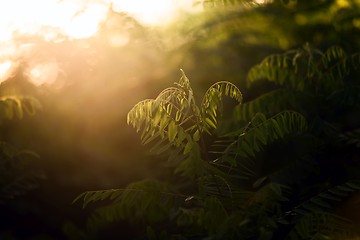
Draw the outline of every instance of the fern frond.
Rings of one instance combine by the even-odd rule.
[[[25,115],[23,114],[27,114],[31,116],[35,114],[35,112],[36,112],[41,109],[41,105],[37,99],[30,97],[8,96],[7,96],[0,98],[0,118],[5,119],[12,119],[15,117],[22,119],[21,118]]]
[[[184,152],[185,154],[189,154],[187,158],[182,161],[175,169],[175,173],[181,173],[186,176],[195,179],[201,176],[208,174],[211,167],[208,162],[205,161],[201,158],[200,153],[200,149],[198,145],[190,142],[185,146]]]
[[[122,189],[116,189],[93,191],[88,191],[81,194],[75,199],[73,200],[73,204],[74,203],[82,199],[83,203],[83,209],[89,204],[99,201],[108,200],[115,202],[129,202],[129,204],[133,204],[133,200],[136,199],[136,201],[141,201],[142,195],[150,195],[154,194],[158,198],[164,197],[185,199],[187,196],[178,193],[172,188],[170,184],[162,182],[157,180],[151,179],[146,179],[140,181],[129,184],[126,188]],[[144,201],[147,199],[143,199]]]
[[[324,53],[307,45],[302,49],[281,54],[277,54],[266,57],[261,63],[253,67],[249,72],[247,78],[247,83],[249,87],[254,83],[260,80],[266,80],[281,86],[287,86],[295,90],[302,91],[306,86],[310,86],[314,89],[320,89],[326,92],[331,92],[340,88],[344,85],[344,80],[345,76],[349,75],[351,70],[357,68],[360,63],[360,53],[355,53],[349,56],[346,53],[341,47],[335,46],[330,48],[326,51]],[[305,73],[305,75],[301,75],[300,73]]]
[[[350,239],[355,237],[355,228],[349,220],[342,218],[336,215],[330,213],[320,212],[313,212],[308,214],[301,218],[299,222],[293,227],[286,239],[290,240],[311,239],[317,239],[321,240],[330,239],[338,239],[334,237],[343,236],[339,239]]]
[[[152,99],[146,99],[136,104],[129,112],[127,116],[127,122],[130,126],[130,124],[135,128],[138,133],[144,123],[146,127],[149,121],[150,122],[152,114],[152,109],[154,104],[154,100]]]
[[[262,95],[254,100],[249,102],[244,103],[235,107],[234,112],[234,119],[237,121],[249,122],[255,115],[255,114],[260,112],[266,114],[264,115],[270,116],[274,115],[291,107],[295,101],[296,97],[296,93],[289,90],[281,89],[275,90]],[[268,103],[271,102],[271,104]]]
[[[83,208],[84,208],[90,203],[99,201],[103,200],[108,199],[112,200],[120,195],[125,190],[123,189],[110,189],[108,190],[104,190],[90,191],[84,192],[75,198],[72,203],[78,202],[79,200],[83,200]]]
[[[228,219],[229,215],[222,202],[216,197],[212,196],[200,199],[199,207],[187,208],[181,208],[178,210],[176,218],[177,224],[179,226],[187,228],[196,226],[199,229],[198,232],[201,232],[205,235],[213,235],[219,232],[224,227],[224,222]]]
[[[350,145],[354,145],[359,148],[360,148],[360,129],[354,129],[356,130],[349,131],[339,135],[339,140],[344,143]]]
[[[188,154],[196,143],[200,138],[199,125],[199,118],[200,112],[197,106],[196,106],[189,80],[181,69],[182,75],[178,83],[175,83],[176,87],[171,87],[164,90],[160,93],[156,99],[150,99],[137,103],[129,112],[127,118],[127,122],[136,128],[137,132],[142,131],[141,136],[142,144],[148,144],[153,143],[152,151],[158,154],[169,151],[173,147],[183,149],[183,154]],[[182,153],[178,152],[179,156]]]
[[[178,102],[173,102],[159,98],[160,96],[154,101],[158,104],[159,109],[155,109],[153,110],[155,113],[153,119],[154,125],[156,125],[161,118],[162,115],[166,114],[168,118],[175,122],[176,124],[181,125],[187,126],[188,125],[194,125],[197,119],[196,113],[197,107],[192,104],[185,98],[181,98],[177,97]]]
[[[0,203],[6,202],[11,200],[18,196],[22,195],[38,187],[40,180],[44,179],[44,174],[40,171],[30,166],[29,162],[39,157],[38,155],[30,151],[24,150],[20,150],[9,144],[4,142],[0,142],[0,185]]]
[[[203,189],[204,195],[208,197],[212,196],[218,198],[222,202],[229,208],[233,210],[238,208],[237,203],[241,202],[245,202],[254,195],[253,193],[240,188],[232,183],[227,179],[233,179],[228,173],[224,176],[214,174],[206,176],[199,179],[201,185]]]
[[[294,212],[301,215],[309,213],[316,211],[328,211],[332,209],[337,205],[347,198],[355,193],[360,191],[360,181],[356,180],[351,180],[343,184],[338,185],[318,194],[294,208]]]
[[[8,176],[5,180],[4,184],[4,175],[0,180],[0,203],[11,201],[15,198],[23,195],[39,187],[39,182],[44,179],[44,175],[34,171],[20,172],[15,169],[7,169],[13,171],[13,176],[11,177]]]
[[[202,119],[205,131],[208,132],[212,129],[216,128],[217,124],[217,117],[222,114],[223,108],[222,101],[222,97],[225,96],[229,97],[235,100],[240,104],[242,101],[242,95],[239,89],[235,85],[230,82],[225,81],[221,81],[214,84],[208,89],[203,98],[201,106]]]
[[[190,99],[193,99],[193,91],[190,84],[190,81],[183,70],[181,68],[180,70],[182,74],[182,75],[178,83],[175,83],[175,85],[176,85],[182,89],[188,94],[189,98]],[[191,101],[189,99],[189,101],[190,103]]]
[[[220,176],[216,175],[212,175],[210,176],[206,176],[199,179],[200,182],[204,189],[205,194],[212,196],[224,197],[232,199],[233,197],[233,192],[232,188],[229,183],[226,179]]]
[[[258,214],[260,213],[262,214],[268,212],[273,212],[275,213],[277,209],[280,205],[280,202],[286,201],[288,200],[286,196],[285,195],[285,190],[289,188],[285,186],[277,183],[271,182],[262,187],[251,195],[252,196],[248,199],[244,208],[252,207],[251,212]]]
[[[294,90],[304,90],[304,78],[303,78],[297,74],[298,65],[297,61],[297,54],[292,57],[288,54],[276,54],[267,57],[259,64],[251,68],[247,76],[247,83],[249,87],[256,82],[263,80],[267,80],[281,86],[286,85],[290,86]]]
[[[210,234],[212,233],[216,233],[221,224],[223,219],[227,219],[228,215],[228,214],[224,206],[221,201],[217,198],[213,196],[205,199],[204,203],[205,209],[204,215],[202,218],[204,222],[205,227]]]
[[[205,8],[210,8],[229,7],[253,7],[259,5],[255,2],[257,1],[249,0],[201,0],[202,3]]]
[[[360,53],[356,53],[349,56],[347,54],[341,47],[337,46],[333,46],[326,51],[325,52],[322,57],[319,68],[319,76],[318,76],[321,80],[320,85],[332,91],[336,90],[344,86],[344,78],[349,75],[351,70],[359,67],[360,61]]]
[[[231,144],[225,152],[225,154],[235,151],[240,157],[251,158],[255,156],[255,152],[261,151],[262,147],[278,139],[281,139],[288,135],[293,134],[304,133],[307,129],[307,123],[305,117],[300,114],[296,112],[290,111],[284,111],[268,119],[261,113],[255,115],[250,123],[248,128],[243,132],[235,131],[228,134],[225,136],[238,136],[236,140]]]
[[[91,237],[104,227],[111,223],[114,223],[123,220],[130,220],[136,223],[141,223],[152,224],[166,221],[174,218],[174,213],[185,203],[189,196],[178,193],[174,187],[168,183],[150,179],[147,179],[129,184],[125,189],[117,189],[101,191],[93,191],[81,194],[74,201],[84,200],[83,205],[85,206],[90,203],[103,200],[108,200],[112,201],[112,204],[97,209],[89,218],[87,224],[88,233]]]
[[[141,139],[143,144],[148,144],[153,143],[151,151],[159,154],[164,152],[168,152],[174,157],[175,161],[183,159],[176,168],[174,172],[181,172],[190,176],[201,176],[210,170],[215,171],[209,164],[202,161],[199,147],[197,143],[200,139],[203,131],[210,133],[210,128],[216,128],[217,122],[217,115],[222,111],[222,97],[227,96],[241,103],[242,97],[240,90],[232,83],[223,81],[213,84],[206,93],[203,99],[201,110],[196,106],[189,80],[182,70],[182,76],[176,87],[168,88],[161,92],[155,100],[150,99],[145,100],[137,104],[129,111],[127,121],[130,124],[139,132],[141,131]],[[182,151],[171,151],[172,147],[184,150]],[[173,156],[175,152],[178,156]],[[182,155],[189,155],[185,157]]]
[[[133,126],[138,133],[142,129],[146,132],[152,132],[153,128],[158,126],[161,133],[172,121],[178,124],[183,124],[192,117],[191,113],[189,111],[186,96],[182,90],[175,88],[168,88],[163,91],[160,94],[156,99],[147,99],[140,102],[135,105],[129,112],[127,116],[127,123]]]
[[[196,225],[201,225],[200,218],[199,216],[201,216],[204,214],[204,210],[205,209],[197,207],[199,208],[179,208],[176,218],[176,224],[181,227],[188,227]]]
[[[350,85],[345,85],[341,88],[337,89],[330,94],[327,98],[328,101],[334,104],[338,104],[344,106],[350,106],[352,107],[357,105],[360,100],[360,87],[352,85],[348,84]]]
[[[113,202],[110,205],[99,208],[90,216],[87,223],[87,227],[89,234],[93,234],[107,225],[118,221],[131,219],[131,221],[151,224],[165,221],[165,220],[173,218],[173,213],[183,205],[189,196],[178,193],[173,186],[167,183],[156,180],[147,179],[129,184],[125,189],[116,189],[101,191],[93,191],[84,193],[78,196],[73,202],[83,200],[84,207],[90,203],[103,200],[109,200]]]
[[[143,144],[149,144],[153,142],[156,144],[152,148],[153,151],[159,153],[169,150],[171,146],[179,147],[185,149],[187,145],[193,142],[190,134],[188,133],[193,129],[184,129],[181,125],[191,120],[191,116],[189,117],[186,112],[184,114],[185,109],[181,109],[169,101],[163,102],[161,97],[156,100],[146,100],[139,103],[130,110],[128,114],[128,124],[130,124],[138,131],[136,132],[142,131],[141,138]]]
[[[323,65],[325,69],[327,69],[331,68],[331,65],[332,63],[344,60],[347,56],[346,52],[340,47],[338,46],[334,46],[332,47],[331,47],[327,50],[324,53],[322,59],[322,65]]]
[[[307,123],[305,118],[299,113],[289,111],[285,111],[274,116],[274,117],[267,119],[263,114],[257,113],[246,130],[237,131],[227,134],[228,137],[233,136],[237,136],[237,139],[227,146],[223,154],[218,160],[222,162],[226,162],[241,169],[242,175],[248,178],[256,176],[254,157],[256,153],[261,151],[264,147],[279,139],[283,139],[288,136],[306,132],[307,128]]]

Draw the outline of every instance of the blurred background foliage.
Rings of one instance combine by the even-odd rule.
[[[87,213],[70,203],[80,192],[93,189],[118,188],[136,180],[160,175],[156,159],[148,154],[133,130],[126,123],[126,115],[133,105],[145,98],[153,98],[164,88],[179,78],[179,68],[183,68],[191,79],[197,98],[203,95],[207,88],[216,81],[227,80],[238,86],[243,94],[245,102],[274,87],[271,83],[263,83],[247,88],[245,81],[248,70],[268,55],[302,47],[306,45],[323,50],[335,45],[341,46],[348,53],[359,51],[360,3],[356,0],[273,0],[263,1],[237,0],[200,0],[193,3],[203,7],[202,11],[195,14],[184,12],[172,23],[164,27],[146,26],[125,12],[117,12],[110,7],[106,18],[101,24],[97,33],[87,39],[72,39],[62,35],[62,41],[49,41],[37,35],[13,35],[13,41],[20,52],[15,69],[0,85],[0,96],[31,97],[40,102],[41,108],[30,116],[25,113],[22,119],[8,119],[1,122],[1,140],[18,149],[28,149],[34,152],[31,168],[41,169],[41,179],[46,175],[46,180],[36,181],[36,189],[10,202],[0,203],[2,222],[7,222],[0,227],[1,237],[12,239],[26,239],[38,236],[59,239],[64,237],[61,227],[67,219],[82,224]],[[0,170],[15,176],[21,176],[20,170],[14,170],[11,166]],[[1,167],[14,155],[2,150]],[[29,72],[30,66],[37,66],[38,70]],[[124,231],[130,231],[124,222]],[[1,200],[6,194],[0,193]]]

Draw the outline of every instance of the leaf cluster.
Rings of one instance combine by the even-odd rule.
[[[20,150],[13,146],[13,145],[2,140],[0,143],[0,204],[6,203],[18,196],[22,195],[35,188],[38,187],[38,181],[44,178],[43,173],[31,166],[31,162],[39,157],[36,153],[26,150]],[[11,120],[18,117],[20,119],[27,115],[31,116],[41,109],[41,105],[35,98],[18,96],[5,96],[0,99],[0,122]]]

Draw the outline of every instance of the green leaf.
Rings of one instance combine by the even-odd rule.
[[[284,134],[278,123],[275,119],[271,119],[271,124],[272,122],[273,129],[275,129],[276,135],[281,137],[281,139],[284,135]]]
[[[171,142],[164,144],[164,145],[157,148],[156,149],[154,148],[150,149],[153,151],[157,154],[160,154],[170,149],[172,145],[172,143]]]
[[[177,134],[177,127],[175,122],[173,121],[171,121],[168,126],[168,138],[171,143],[175,138]]]
[[[257,188],[261,186],[265,180],[266,181],[268,178],[268,176],[267,176],[260,178],[253,183],[253,188]]]
[[[267,141],[267,140],[264,133],[261,129],[257,128],[254,129],[256,138],[264,145],[266,145]]]
[[[310,201],[315,203],[323,208],[331,208],[331,205],[327,203],[326,202],[321,200],[318,198],[313,198],[311,199],[310,200]]]
[[[190,151],[191,153],[191,151],[193,147],[193,143],[191,142],[187,142],[187,144],[185,146],[184,150],[184,154],[188,154]]]
[[[211,128],[216,129],[216,123],[215,123],[209,118],[205,118],[205,121]]]
[[[360,190],[360,183],[358,182],[347,182],[346,185],[354,189],[355,190]]]
[[[320,196],[319,197],[330,200],[335,201],[339,201],[342,199],[340,198],[328,193],[322,193],[318,195]]]
[[[201,106],[201,116],[204,122],[204,131],[209,131],[208,127],[215,129],[217,124],[217,117],[222,114],[223,106],[223,102],[222,97],[225,96],[229,97],[235,100],[240,104],[242,100],[242,95],[239,89],[235,85],[230,82],[225,81],[221,81],[214,84],[208,89],[203,98]]]
[[[196,142],[200,140],[200,132],[201,131],[197,130],[196,131],[193,135],[193,140]]]

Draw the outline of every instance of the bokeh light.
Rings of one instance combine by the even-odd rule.
[[[109,12],[125,13],[143,25],[162,26],[175,20],[178,12],[192,10],[192,0],[177,1],[171,0],[157,0],[153,1],[141,0],[34,0],[30,1],[18,0],[0,2],[0,82],[8,77],[14,67],[20,62],[27,62],[27,71],[31,81],[37,85],[54,83],[58,74],[58,60],[50,56],[54,50],[47,47],[40,47],[47,43],[57,43],[83,40],[91,38],[97,35],[104,22],[108,21]],[[106,36],[109,45],[116,47],[122,47],[126,45],[131,41],[128,29],[120,31],[109,31]],[[45,59],[41,51],[49,51],[49,58],[51,59]],[[90,46],[89,51],[92,51],[93,46]],[[50,64],[45,62],[50,60]],[[56,46],[58,48],[60,44]]]

